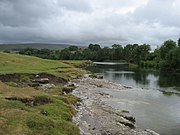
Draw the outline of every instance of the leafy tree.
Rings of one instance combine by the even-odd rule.
[[[165,59],[167,54],[168,54],[169,51],[177,47],[176,44],[177,43],[172,40],[168,40],[164,42],[164,43],[160,48],[160,57],[161,59]]]
[[[97,51],[101,49],[100,45],[98,44],[93,44],[95,45],[91,44],[87,47],[92,51]]]
[[[105,47],[101,49],[97,52],[97,61],[101,61],[110,60],[111,49],[107,47]]]
[[[114,60],[119,60],[123,59],[123,47],[121,45],[115,44],[113,45],[112,46],[112,54],[111,59]]]
[[[66,49],[61,50],[60,54],[60,58],[58,59],[66,60],[70,60],[71,54],[71,53],[68,48],[64,48]]]
[[[175,48],[171,50],[170,50],[166,57],[166,62],[170,70],[171,69],[176,69],[180,68],[180,48]]]
[[[97,52],[92,51],[88,48],[87,48],[85,49],[84,49],[82,53],[83,57],[83,59],[88,60],[96,60],[97,54]]]
[[[178,40],[178,47],[180,47],[180,37]]]
[[[158,68],[161,70],[175,71],[179,71],[180,73],[180,39],[178,39],[178,45],[172,40],[168,40],[164,42],[162,46],[154,50],[154,52],[150,52],[150,45],[146,44],[141,45],[135,44],[129,44],[127,45],[123,48],[121,45],[117,44],[112,45],[112,49],[107,47],[101,48],[100,45],[96,44],[90,44],[87,48],[83,49],[79,48],[76,46],[71,46],[67,48],[61,50],[57,50],[41,49],[27,48],[18,52],[21,54],[35,56],[47,59],[52,59],[73,60],[83,60],[81,59],[88,60],[96,61],[117,60],[124,60],[128,62],[137,64],[140,66],[145,67],[149,67]]]
[[[127,62],[131,62],[134,63],[135,62],[134,58],[134,55],[136,57],[136,52],[138,54],[137,50],[136,49],[138,45],[139,44],[132,44],[134,45],[129,44],[125,46],[124,49],[124,58]],[[138,58],[135,58],[136,59]]]
[[[78,49],[78,47],[76,46],[70,46],[68,49],[71,51],[77,51]]]

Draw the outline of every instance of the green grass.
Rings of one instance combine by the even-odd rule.
[[[53,71],[53,69],[59,68],[70,67],[70,66],[59,61],[47,60],[42,59],[34,57],[28,56],[24,56],[16,54],[14,54],[0,53],[0,72],[1,74],[12,73],[31,73],[48,72]]]
[[[34,73],[32,74],[45,73],[52,74],[56,76],[61,77],[67,80],[71,79],[71,77],[78,77],[82,75],[85,71],[77,67],[81,67],[87,64],[89,62],[87,61],[67,61],[49,60],[43,59],[31,56],[27,56],[15,54],[11,54],[5,53],[0,52],[0,74],[20,73],[30,73],[28,74]]]
[[[5,134],[12,135],[20,134],[35,135],[60,135],[58,134],[65,135],[79,135],[79,131],[78,127],[71,123],[72,117],[75,113],[75,111],[72,107],[72,100],[74,100],[74,96],[66,95],[53,95],[56,93],[47,93],[43,91],[39,90],[36,90],[32,88],[16,88],[5,85],[7,84],[0,83],[0,109],[0,134],[5,135]],[[24,102],[23,104],[21,101],[17,101],[7,100],[4,98],[11,97],[15,97],[26,98],[36,98],[36,100],[45,102],[45,104],[36,104],[36,105],[32,107],[26,106]],[[48,113],[47,117],[40,112],[44,111],[48,112]],[[51,102],[46,102],[47,100]]]
[[[138,67],[138,65],[137,64],[129,63],[129,68],[132,69],[137,69]]]
[[[17,135],[21,134],[28,135],[79,135],[79,130],[77,126],[72,123],[72,117],[75,113],[73,106],[79,99],[69,94],[63,96],[62,86],[57,86],[52,90],[47,92],[42,90],[38,90],[32,87],[26,87],[22,88],[17,86],[15,86],[14,82],[4,83],[0,82],[0,135]],[[29,56],[24,56],[16,54],[0,53],[0,74],[26,73],[31,74],[45,73],[54,75],[68,80],[75,77],[80,77],[87,71],[77,68],[85,66],[89,62],[85,61],[61,61],[47,60]],[[33,100],[34,102],[33,106],[28,105],[19,99],[25,99],[29,101]],[[22,75],[21,79],[26,80],[31,79]],[[41,112],[47,112],[47,115],[45,115]],[[11,99],[15,97],[16,101]]]

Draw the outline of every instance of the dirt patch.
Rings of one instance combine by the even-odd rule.
[[[14,101],[19,101],[23,103],[24,103],[29,106],[33,106],[33,104],[34,98],[23,98],[13,97],[9,97],[4,99]]]
[[[13,97],[9,97],[5,98],[6,100],[19,101],[23,103],[27,106],[35,106],[42,105],[54,102],[49,98],[45,96],[39,96],[39,97],[25,98]]]
[[[39,78],[48,78],[50,83],[57,84],[66,84],[67,82],[65,79],[58,77],[55,76],[50,74],[42,73],[37,75],[39,75]]]
[[[44,73],[36,74],[28,74],[16,73],[14,74],[1,74],[0,77],[0,81],[5,82],[14,82],[20,85],[20,84],[24,83],[22,84],[24,85],[32,80],[36,79],[47,78],[49,79],[49,83],[55,84],[56,85],[61,84],[65,84],[68,82],[65,79],[57,77],[53,75]]]

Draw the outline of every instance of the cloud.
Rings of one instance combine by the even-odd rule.
[[[66,43],[86,45],[90,43],[99,43],[106,46],[111,45],[115,43],[119,43],[124,45],[130,43],[148,43],[154,45],[152,48],[170,38],[176,40],[180,37],[180,17],[180,10],[179,8],[180,4],[179,0],[128,0],[78,0],[74,1],[70,0],[30,0],[26,1],[22,0],[0,0],[0,43],[31,42]]]

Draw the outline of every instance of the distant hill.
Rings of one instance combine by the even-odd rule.
[[[72,45],[68,44],[55,44],[39,43],[26,43],[24,44],[0,44],[0,51],[5,50],[17,51],[27,48],[31,48],[42,49],[47,48],[45,49],[56,50],[60,50],[64,48],[66,48]]]

